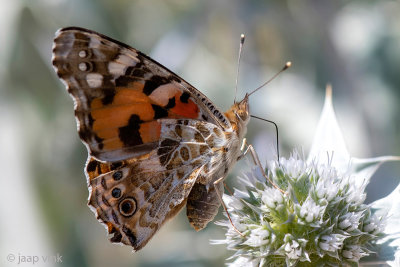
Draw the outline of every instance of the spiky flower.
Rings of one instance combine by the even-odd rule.
[[[357,266],[361,259],[376,251],[383,246],[387,247],[391,244],[392,252],[396,247],[393,243],[393,237],[382,246],[381,242],[389,236],[385,233],[387,218],[387,210],[363,203],[366,197],[365,188],[370,178],[381,162],[400,159],[397,157],[384,157],[372,159],[351,159],[348,155],[332,109],[330,91],[328,91],[324,109],[310,155],[307,160],[295,152],[288,158],[268,162],[265,172],[257,165],[239,178],[246,190],[235,189],[233,196],[223,195],[235,229],[229,221],[217,222],[227,228],[226,239],[213,242],[227,244],[228,249],[234,251],[232,266]],[[323,136],[327,130],[330,135],[334,134],[334,140],[328,140]]]

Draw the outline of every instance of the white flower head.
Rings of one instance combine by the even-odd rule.
[[[347,245],[343,248],[342,253],[343,257],[348,260],[351,261],[358,262],[360,259],[361,258],[368,255],[368,253],[365,253],[362,248],[358,245]]]
[[[269,244],[273,238],[271,238],[271,235],[273,235],[270,231],[262,227],[258,227],[256,228],[251,230],[249,237],[244,243],[245,244],[254,247],[258,247]]]
[[[325,171],[325,167],[324,170],[318,174],[323,178],[319,179],[314,190],[315,190],[315,195],[319,202],[327,203],[328,202],[333,200],[337,195],[339,189],[337,175],[335,171],[334,173],[332,169],[330,169]]]
[[[268,209],[276,209],[280,206],[284,204],[284,197],[280,191],[278,189],[271,187],[272,188],[267,188],[262,192],[261,197],[262,202],[265,204]]]
[[[363,203],[366,197],[365,188],[370,178],[382,162],[392,160],[399,160],[399,158],[390,156],[371,159],[356,159],[349,156],[333,111],[331,99],[331,91],[328,89],[325,104],[310,154],[306,160],[295,150],[289,158],[267,162],[267,168],[264,176],[257,165],[240,180],[245,185],[246,191],[236,190],[233,196],[225,197],[228,210],[234,225],[241,233],[239,234],[228,221],[217,223],[228,228],[226,239],[219,242],[227,244],[228,248],[237,252],[231,257],[236,259],[230,265],[235,266],[311,266],[337,266],[341,264],[350,265],[357,263],[364,257],[370,255],[374,248],[386,249],[389,245],[393,252],[391,261],[400,242],[388,242],[400,239],[400,231],[393,230],[400,222],[400,209],[393,209],[392,218],[387,216],[383,208],[388,205],[388,201],[396,201],[394,206],[399,207],[400,186],[386,199],[367,205]],[[387,229],[391,229],[390,239],[381,239],[389,237]]]
[[[360,224],[360,220],[363,214],[361,213],[363,212],[347,212],[347,213],[339,217],[338,227],[341,229],[346,231],[349,232],[353,231],[358,228],[359,224]]]
[[[297,215],[299,219],[299,224],[301,220],[302,221],[306,224],[314,222],[322,218],[325,208],[325,206],[321,206],[316,203],[311,197],[308,197],[301,205],[296,203],[295,207],[296,215]]]
[[[386,225],[385,223],[387,218],[385,217],[387,216],[379,218],[374,214],[368,214],[366,219],[364,221],[362,228],[363,231],[372,234],[376,235],[377,234],[383,232]]]
[[[346,236],[339,234],[330,234],[328,235],[324,235],[320,237],[318,244],[320,249],[321,249],[326,252],[329,252],[333,253],[339,251],[343,246],[343,242],[346,238]]]
[[[288,262],[296,262],[297,260],[308,261],[309,261],[308,256],[305,251],[305,247],[307,242],[307,240],[303,239],[296,239],[290,234],[286,234],[284,238],[283,239],[284,243],[281,248],[280,250],[284,249],[283,250]]]

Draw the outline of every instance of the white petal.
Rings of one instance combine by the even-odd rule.
[[[350,161],[350,156],[347,150],[342,133],[337,122],[332,103],[332,91],[330,86],[327,86],[325,101],[320,119],[307,161],[309,163],[318,158],[318,164],[328,164],[328,156],[331,157],[333,152],[333,159],[329,158],[332,162],[332,166],[336,167],[338,170],[345,171],[348,169],[348,165]]]
[[[385,229],[385,234],[391,234],[400,233],[399,224],[400,226],[400,183],[394,191],[393,189],[392,193],[387,196],[372,203],[371,207],[378,210],[376,213],[377,216],[383,216],[387,211],[387,225]],[[400,245],[400,241],[399,243],[398,245]]]
[[[365,159],[353,158],[351,160],[351,167],[352,173],[356,175],[355,182],[357,182],[359,187],[364,180],[366,180],[367,184],[372,176],[380,166],[383,163],[389,161],[399,161],[400,157],[396,156],[381,156],[383,157],[369,158]]]
[[[398,185],[396,189],[394,189],[392,193],[387,196],[372,203],[371,206],[372,208],[377,209],[376,216],[384,216],[387,214],[386,226],[384,231],[388,236],[380,241],[380,243],[384,243],[391,239],[392,239],[388,245],[392,247],[387,248],[393,250],[394,250],[397,245],[397,249],[395,251],[395,260],[386,262],[391,266],[400,266],[396,264],[400,262],[400,231],[399,227],[400,223],[400,185]]]
[[[392,267],[396,267],[400,266],[400,251],[397,251],[395,254],[395,260],[393,261],[387,261],[386,263],[390,265]]]

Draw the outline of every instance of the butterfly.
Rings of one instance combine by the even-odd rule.
[[[125,44],[106,36],[84,28],[70,27],[58,30],[54,39],[52,63],[58,76],[64,83],[74,102],[75,114],[80,138],[86,146],[89,154],[85,169],[89,194],[88,204],[100,222],[104,224],[109,234],[111,242],[129,245],[136,251],[144,247],[151,238],[166,221],[176,215],[185,205],[189,222],[197,231],[203,229],[215,217],[221,204],[219,197],[223,194],[223,183],[215,183],[224,180],[237,161],[243,154],[241,147],[250,117],[249,112],[249,93],[240,101],[233,104],[228,111],[223,112],[207,97],[173,72],[139,51]]]

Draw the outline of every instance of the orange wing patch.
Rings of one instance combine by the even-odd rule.
[[[153,103],[161,106],[167,109],[169,118],[190,118],[195,119],[199,117],[200,112],[199,107],[190,99],[190,94],[181,90],[176,84],[172,83],[167,83],[160,86],[152,92],[149,96]]]
[[[127,145],[133,145],[158,141],[160,134],[160,125],[154,119],[156,114],[149,97],[142,92],[144,84],[137,82],[131,82],[128,87],[117,87],[111,101],[107,102],[100,98],[95,98],[91,103],[91,110],[90,114],[93,121],[92,130],[101,141],[103,150],[115,150],[123,147]],[[126,141],[129,137],[130,141]],[[120,136],[122,132],[123,137]]]
[[[151,122],[142,123],[139,130],[143,143],[149,143],[158,141],[160,137],[161,129],[161,125],[159,122],[155,121],[151,121]]]
[[[132,114],[137,115],[141,121],[151,121],[154,117],[154,111],[150,103],[134,103],[130,105],[118,106],[108,106],[101,109],[95,110],[91,112],[92,118],[94,119],[93,128],[94,131],[97,131],[101,129],[121,127],[127,125],[128,121]]]
[[[96,178],[102,174],[108,173],[108,172],[117,170],[118,169],[131,164],[139,160],[144,160],[148,158],[150,154],[146,154],[136,158],[134,158],[126,160],[113,162],[102,162],[97,160],[93,157],[89,156],[88,161],[87,159],[85,170],[87,174],[88,178],[88,182]]]
[[[185,92],[183,93],[179,93],[174,96],[175,101],[175,105],[174,107],[170,109],[170,113],[175,114],[175,116],[173,117],[180,118],[191,118],[193,119],[198,118],[199,114],[199,108],[193,101],[189,99],[189,95]]]
[[[164,118],[190,118],[194,119],[199,117],[200,111],[199,107],[190,99],[190,95],[186,92],[182,92],[175,84],[171,83],[161,85],[147,95],[144,91],[144,84],[139,82],[130,82],[124,87],[116,87],[111,97],[107,98],[96,98],[92,100],[91,105],[92,130],[101,144],[101,150],[116,150],[120,148],[155,142],[159,141],[161,130],[161,126],[157,119]]]
[[[89,158],[86,164],[86,168],[85,168],[88,178],[89,182],[93,179],[104,173],[110,172],[116,166],[114,162],[114,167],[112,163],[103,163],[99,161],[98,161],[93,157],[89,157]],[[122,165],[122,162],[121,164],[117,163],[118,167]]]

